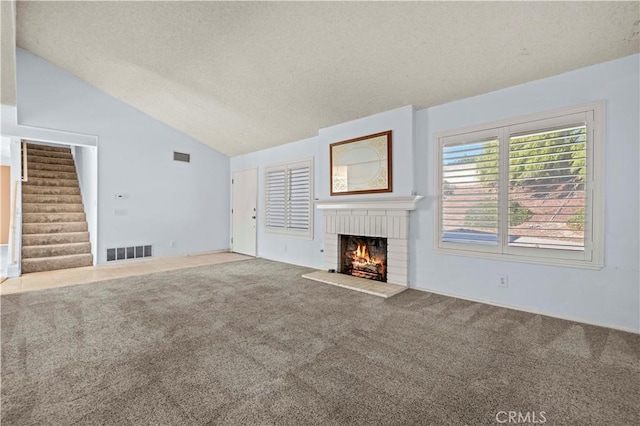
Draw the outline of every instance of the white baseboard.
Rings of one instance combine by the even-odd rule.
[[[7,266],[7,276],[8,278],[12,278],[19,277],[20,275],[20,265],[16,263],[17,264],[12,264]]]
[[[554,318],[575,322],[590,325],[602,327],[636,334],[640,334],[640,330],[604,324],[595,323],[569,316],[554,315],[543,312],[506,305],[489,301],[472,298],[448,293],[425,288],[411,287],[411,289],[432,293],[448,297],[480,303],[508,309],[523,312]]]

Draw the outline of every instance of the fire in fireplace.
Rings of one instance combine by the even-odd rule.
[[[387,238],[341,235],[340,266],[340,272],[349,275],[385,282],[387,281],[387,275],[386,271],[387,263]]]

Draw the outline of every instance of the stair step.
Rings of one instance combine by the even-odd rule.
[[[23,205],[28,204],[34,203],[41,204],[82,204],[82,197],[79,195],[66,195],[44,194],[23,194],[22,199]]]
[[[45,245],[27,246],[23,246],[22,251],[22,260],[47,257],[60,256],[79,254],[91,254],[91,244],[88,242],[81,242],[79,243],[69,243]]]
[[[68,147],[55,146],[38,144],[29,142],[27,145],[28,148],[31,148],[43,150],[57,152],[66,152],[70,153],[70,148]]]
[[[80,195],[80,187],[70,187],[50,186],[22,185],[22,191],[23,195],[26,194],[51,195]]]
[[[72,268],[93,265],[93,259],[87,224],[74,162],[71,150],[67,148],[28,143],[27,147],[28,179],[22,186],[22,221],[23,225],[22,240],[22,273],[28,273]]]
[[[90,237],[88,232],[65,232],[63,233],[41,234],[27,234],[23,235],[22,240],[23,247],[26,246],[49,245],[53,244],[80,243],[90,242]]]
[[[93,256],[90,254],[76,254],[70,255],[48,257],[25,259],[22,260],[22,274],[26,273],[39,272],[80,267],[93,265]]]
[[[88,227],[87,223],[83,221],[84,222],[70,222],[48,223],[23,223],[23,235],[40,234],[65,233],[80,232],[88,232]]]
[[[66,204],[38,203],[23,203],[22,210],[23,213],[61,213],[80,212],[84,212],[84,208],[82,203],[71,204],[67,203]]]
[[[29,174],[34,170],[60,171],[76,173],[75,165],[62,165],[58,164],[36,163],[28,163],[28,172]]]
[[[40,170],[36,169],[34,170],[28,170],[28,175],[29,179],[34,178],[40,178],[61,179],[77,179],[77,176],[75,172],[65,171],[58,171]]]
[[[55,164],[68,165],[74,165],[74,160],[70,159],[54,158],[42,156],[31,155],[27,157],[28,165],[30,165],[33,163]]]
[[[46,150],[42,150],[38,148],[33,148],[29,147],[27,150],[27,157],[31,156],[35,156],[51,158],[74,159],[70,151],[68,152],[52,151]]]
[[[23,213],[23,224],[40,223],[53,223],[76,222],[82,222],[86,221],[86,216],[84,212],[73,212],[69,213]]]
[[[78,179],[56,179],[42,178],[34,177],[36,178],[29,177],[27,182],[23,182],[23,186],[40,186],[71,187],[79,187]]]

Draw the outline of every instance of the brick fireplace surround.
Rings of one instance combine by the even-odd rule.
[[[348,235],[387,238],[387,283],[396,284],[409,287],[408,274],[409,246],[408,242],[409,230],[409,212],[415,209],[416,204],[423,196],[411,196],[409,197],[395,197],[342,200],[326,200],[316,201],[316,207],[324,213],[324,241],[325,269],[338,271],[339,259],[340,235]]]

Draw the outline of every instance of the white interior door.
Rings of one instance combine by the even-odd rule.
[[[241,171],[234,172],[232,179],[232,251],[252,256],[257,256],[256,246],[257,234],[257,188],[258,182],[257,173],[257,169],[250,169]]]

